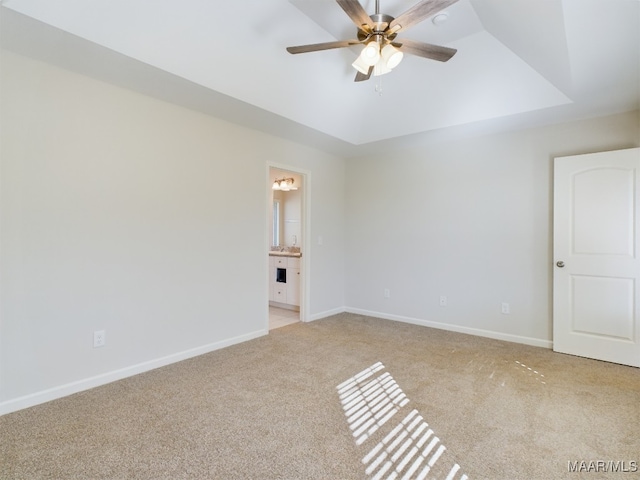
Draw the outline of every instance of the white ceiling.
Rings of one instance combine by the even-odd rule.
[[[448,62],[442,63],[408,55],[391,74],[354,84],[355,71],[350,65],[359,53],[356,47],[294,55],[286,53],[287,46],[354,38],[355,26],[334,0],[268,0],[247,2],[214,0],[3,0],[3,46],[35,56],[34,49],[48,50],[47,59],[80,70],[99,57],[101,65],[86,73],[134,85],[135,89],[179,103],[199,105],[202,110],[278,134],[346,154],[423,141],[453,132],[524,127],[637,109],[640,104],[640,0],[462,0],[445,10],[450,19],[438,27],[428,19],[398,36],[458,48],[458,53]],[[419,0],[380,0],[382,12],[396,17]],[[374,0],[361,0],[368,13],[375,11]]]

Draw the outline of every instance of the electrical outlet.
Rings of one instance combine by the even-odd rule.
[[[440,298],[439,303],[441,307],[446,307],[447,305],[447,297],[443,295],[441,295]]]
[[[510,305],[507,303],[503,302],[501,305],[501,313],[504,314],[510,314]]]
[[[95,348],[105,346],[106,342],[106,334],[105,330],[101,330],[99,331],[94,331],[93,338],[93,347]]]
[[[385,290],[384,288],[384,298],[390,298],[390,291],[387,287]]]

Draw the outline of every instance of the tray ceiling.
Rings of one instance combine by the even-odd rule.
[[[274,0],[251,3],[202,0],[168,1],[4,0],[3,7],[197,85],[200,92],[221,94],[274,115],[284,127],[296,124],[350,146],[376,145],[472,125],[541,124],[637,109],[640,101],[640,1],[628,0],[462,0],[447,9],[448,21],[438,26],[428,19],[398,36],[457,48],[459,52],[446,64],[408,55],[391,74],[354,84],[355,70],[350,66],[358,53],[357,47],[295,55],[285,52],[287,46],[352,38],[356,30],[335,0]],[[381,0],[381,11],[396,17],[418,0]],[[374,0],[362,0],[366,11],[374,13]]]

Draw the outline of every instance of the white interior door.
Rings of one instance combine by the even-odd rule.
[[[640,270],[638,233],[640,202],[640,148],[556,158],[554,168],[554,274],[553,343],[555,351],[640,367],[640,321],[639,308]]]

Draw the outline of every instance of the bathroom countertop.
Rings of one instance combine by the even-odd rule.
[[[269,251],[269,256],[290,257],[301,257],[301,253],[300,252],[278,251]]]

